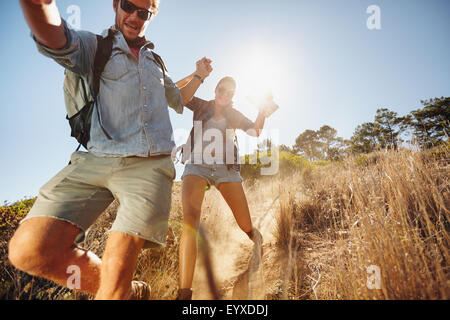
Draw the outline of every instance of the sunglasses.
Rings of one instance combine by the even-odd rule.
[[[218,89],[218,93],[222,95],[226,95],[225,94],[229,96],[233,96],[235,93],[235,91],[233,90],[228,90],[222,87],[219,87]]]
[[[139,18],[146,21],[151,19],[153,13],[150,11],[146,9],[141,8],[135,5],[129,1],[127,0],[120,0],[120,6],[122,10],[129,14],[133,14],[136,10]]]

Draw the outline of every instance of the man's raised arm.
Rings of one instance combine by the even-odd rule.
[[[54,0],[19,0],[26,20],[33,34],[38,42],[47,47],[53,49],[59,49],[64,47],[67,43],[67,39],[65,35],[63,23],[58,9]]]

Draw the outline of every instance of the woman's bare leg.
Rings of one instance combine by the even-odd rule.
[[[242,184],[243,183],[222,183],[218,185],[218,189],[231,209],[236,221],[241,229],[246,233],[251,232],[253,228],[250,213],[248,204]]]
[[[255,293],[255,288],[262,282],[258,282],[257,271],[260,270],[263,252],[263,246],[262,248],[263,239],[261,233],[257,229],[253,227],[249,210],[248,204],[242,184],[243,183],[220,183],[218,188],[229,206],[239,226],[249,237],[254,243],[252,253],[247,270],[248,274],[247,283],[243,283],[248,287],[248,294],[247,299],[251,299]]]
[[[182,187],[182,201],[184,218],[183,221],[183,226],[179,249],[179,289],[190,289],[192,285],[197,254],[197,232],[199,224],[201,212],[201,208],[204,197],[207,181],[204,179],[194,175],[189,175],[184,177]]]

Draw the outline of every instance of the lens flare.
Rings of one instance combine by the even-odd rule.
[[[271,101],[272,98],[277,99],[277,95],[282,89],[282,81],[284,70],[283,62],[274,54],[267,49],[261,46],[254,45],[250,50],[244,50],[241,52],[248,52],[240,57],[238,65],[235,74],[238,85],[237,98],[241,103],[245,102],[245,105],[261,108],[265,101]]]

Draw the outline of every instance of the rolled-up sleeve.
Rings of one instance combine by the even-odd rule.
[[[198,111],[201,107],[203,105],[207,103],[206,101],[201,99],[194,96],[186,105],[187,108],[195,112],[196,111]]]
[[[167,101],[169,106],[179,114],[182,114],[184,109],[182,96],[180,91],[179,89],[168,74],[166,74],[164,82],[165,82],[165,93]]]
[[[37,41],[33,34],[31,35],[35,42],[40,53],[52,59],[65,68],[80,75],[85,76],[91,71],[97,46],[97,39],[95,34],[85,31],[77,31],[70,29],[65,20],[62,20],[67,41],[66,47],[59,49],[52,49],[45,46]]]

